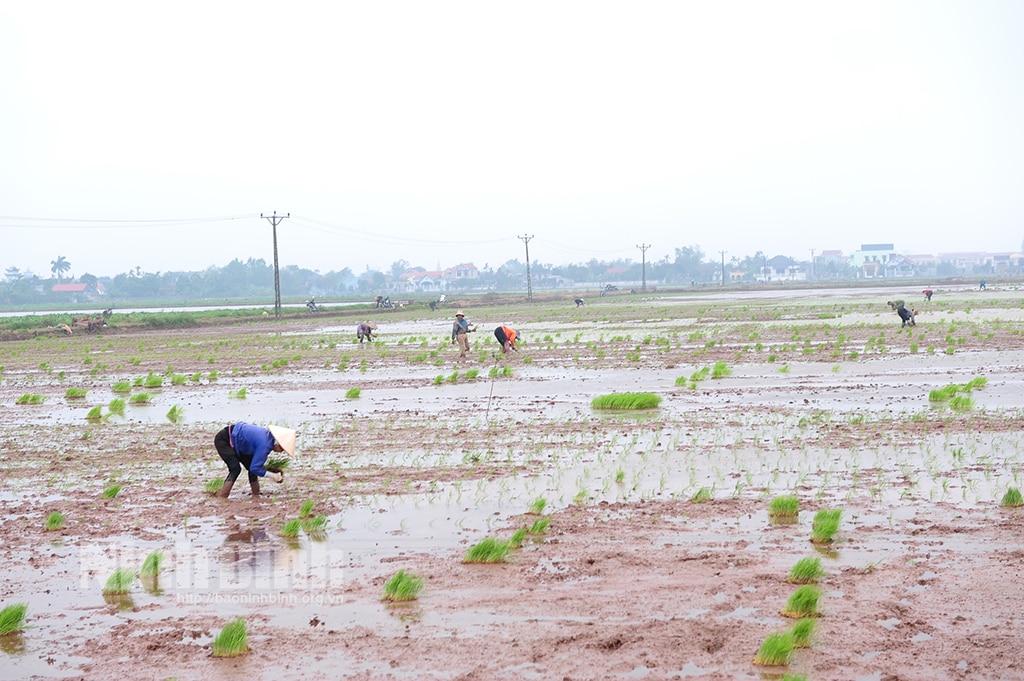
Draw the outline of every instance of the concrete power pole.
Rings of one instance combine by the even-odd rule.
[[[721,284],[724,288],[725,280],[725,263],[724,256],[726,252],[725,250],[720,251],[721,259],[722,282]]]
[[[528,300],[532,302],[532,283],[530,265],[528,245],[529,241],[535,237],[532,235],[525,235],[517,237],[522,240],[523,240],[526,248],[526,268],[528,292]]]
[[[810,265],[810,277],[812,281],[815,279],[814,265],[814,261],[815,249],[810,249],[811,258]]]
[[[267,219],[272,225],[273,231],[274,269],[275,299],[275,319],[280,319],[281,315],[281,301],[279,271],[278,249],[277,242],[277,234],[276,229],[278,224],[284,219],[290,217],[290,212],[284,216],[277,216],[275,211],[272,216],[266,216],[261,213],[261,219]]]
[[[642,291],[646,293],[646,274],[645,276],[646,263],[645,258],[646,250],[650,248],[650,244],[642,244],[636,246],[642,253]]]

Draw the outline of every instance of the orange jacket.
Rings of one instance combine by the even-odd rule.
[[[515,330],[509,327],[503,325],[502,328],[509,342],[514,345],[518,334]]]

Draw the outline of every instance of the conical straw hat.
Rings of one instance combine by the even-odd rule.
[[[281,445],[282,449],[291,456],[295,456],[297,433],[295,430],[275,425],[269,425],[268,429],[274,437],[277,443]]]

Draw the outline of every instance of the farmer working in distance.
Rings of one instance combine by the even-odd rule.
[[[516,341],[520,338],[518,332],[507,326],[499,326],[494,331],[494,335],[502,347],[502,354],[506,353],[510,350],[518,351],[516,345]]]
[[[471,327],[466,319],[462,310],[457,310],[452,328],[451,337],[452,344],[458,343],[460,347],[460,358],[465,358],[470,348],[468,337],[468,333],[476,331],[476,326]]]
[[[372,322],[362,322],[357,327],[357,337],[360,343],[363,343],[364,339],[371,341],[376,337],[371,333],[377,329],[377,325]]]
[[[283,473],[265,470],[265,465],[271,452],[287,452],[290,456],[294,455],[296,443],[296,430],[273,425],[266,428],[243,422],[236,422],[220,430],[215,437],[214,444],[218,453],[228,468],[228,473],[221,490],[217,493],[218,497],[227,498],[243,466],[247,470],[252,496],[257,498],[260,494],[259,477],[265,477],[279,483],[283,481]]]

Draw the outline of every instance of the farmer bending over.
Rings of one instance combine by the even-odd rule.
[[[247,470],[252,496],[256,497],[260,495],[259,477],[265,477],[279,483],[283,482],[283,472],[267,471],[265,465],[271,452],[287,452],[290,456],[294,456],[296,441],[296,430],[273,425],[266,428],[243,422],[236,422],[218,432],[214,440],[215,448],[229,470],[221,490],[217,493],[218,497],[227,498],[243,466]]]
[[[360,343],[363,343],[364,339],[371,341],[375,338],[372,332],[377,329],[377,325],[372,322],[368,323],[364,322],[357,325],[357,337]]]
[[[516,341],[520,338],[518,332],[507,326],[499,326],[493,331],[496,338],[501,345],[503,354],[510,350],[518,351],[516,345]]]

